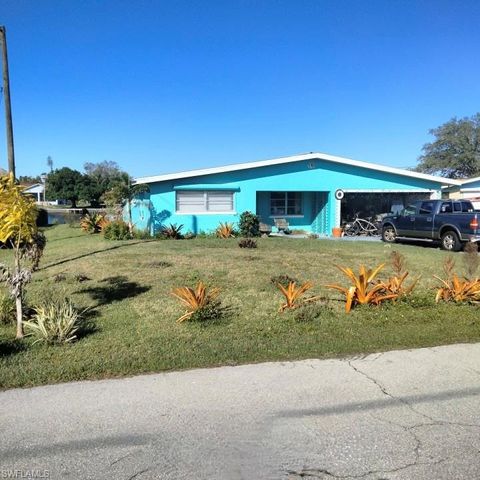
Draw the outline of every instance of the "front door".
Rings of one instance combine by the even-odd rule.
[[[414,224],[415,224],[415,236],[419,238],[432,238],[433,234],[433,214],[434,202],[430,201],[423,201],[420,205]]]

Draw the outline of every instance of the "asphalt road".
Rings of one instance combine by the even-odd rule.
[[[89,479],[261,480],[266,479],[417,479],[448,480],[480,478],[480,344],[391,352],[359,358],[260,364],[149,375],[125,379],[75,383],[0,392],[0,478],[20,478]]]

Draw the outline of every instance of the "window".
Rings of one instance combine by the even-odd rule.
[[[422,203],[420,207],[419,214],[432,214],[433,210],[433,202],[422,202]]]
[[[453,204],[454,208],[454,212],[461,212],[462,210],[461,203],[459,202],[454,202]]]
[[[443,213],[452,213],[452,206],[451,202],[443,202],[441,205],[440,212]]]
[[[414,205],[409,205],[402,211],[402,215],[404,216],[415,215],[416,211],[416,206]]]
[[[176,191],[176,209],[177,213],[213,213],[234,212],[234,205],[233,201],[234,193],[233,191]]]
[[[302,215],[302,196],[301,192],[271,192],[270,197],[270,214],[273,216],[289,216]]]
[[[462,212],[465,213],[470,213],[474,212],[474,210],[473,206],[471,202],[465,202],[463,201],[461,202],[462,206]]]

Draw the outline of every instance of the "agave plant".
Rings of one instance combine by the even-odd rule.
[[[285,297],[285,302],[280,307],[279,311],[283,312],[284,310],[289,309],[294,309],[306,303],[318,300],[320,296],[304,298],[305,293],[313,287],[312,282],[308,281],[302,285],[297,287],[295,281],[290,281],[286,287],[280,283],[277,284],[277,287]]]
[[[384,268],[385,264],[380,264],[374,269],[368,269],[363,265],[360,266],[358,275],[355,274],[352,269],[336,265],[351,281],[353,285],[346,287],[336,284],[330,284],[325,287],[337,290],[344,294],[346,299],[345,309],[347,313],[354,307],[359,304],[370,304],[377,305],[384,301],[398,298],[398,293],[385,293],[385,287],[382,282],[374,283],[375,279],[381,270]]]
[[[66,300],[61,302],[49,302],[44,305],[34,307],[34,314],[32,320],[24,322],[25,328],[28,336],[33,336],[35,339],[34,343],[41,342],[50,344],[67,343],[74,342],[77,338],[77,333],[83,320],[82,313],[78,311],[70,301]]]
[[[180,323],[192,317],[198,311],[207,307],[213,303],[218,296],[220,290],[217,288],[212,288],[209,290],[207,286],[201,281],[199,281],[195,289],[185,286],[176,288],[172,290],[171,294],[187,307],[187,311],[182,316],[177,319],[177,322]]]
[[[233,223],[224,222],[220,222],[220,224],[217,228],[215,232],[217,237],[225,239],[229,238],[234,237],[234,227]]]
[[[80,226],[85,232],[90,233],[99,233],[108,223],[108,222],[103,214],[95,213],[91,214],[87,213],[87,214],[83,216],[80,222]]]
[[[178,225],[176,224],[171,224],[163,227],[161,233],[164,238],[171,239],[182,239],[183,237],[181,231],[183,227],[183,224]]]

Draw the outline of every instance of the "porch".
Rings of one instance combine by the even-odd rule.
[[[329,229],[328,200],[329,192],[295,191],[258,191],[256,198],[256,214],[260,217],[261,223],[268,227],[272,232],[276,232],[287,224],[289,230],[301,230],[322,235],[329,235]]]

